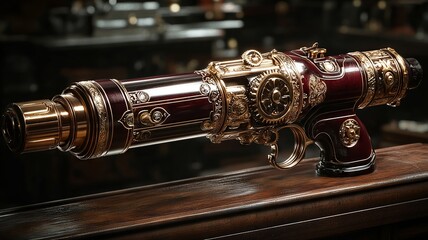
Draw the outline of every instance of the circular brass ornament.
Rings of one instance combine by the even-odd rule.
[[[250,92],[250,98],[252,109],[255,114],[255,119],[265,123],[279,123],[284,121],[293,100],[293,87],[283,74],[281,74],[277,71],[268,71],[261,74],[252,82]]]
[[[345,147],[352,147],[356,145],[360,137],[360,127],[358,123],[355,119],[346,119],[342,124],[339,131],[339,135],[342,143]]]
[[[393,86],[395,81],[394,74],[390,71],[389,71],[385,73],[384,76],[385,82],[387,86]]]
[[[255,50],[248,50],[243,53],[242,56],[241,56],[245,64],[249,65],[253,67],[259,66],[262,62],[263,61],[263,57],[261,53]]]
[[[205,83],[203,83],[202,85],[201,83],[200,90],[201,94],[205,96],[208,96],[211,91],[211,88],[209,84]]]

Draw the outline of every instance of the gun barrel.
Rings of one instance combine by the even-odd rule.
[[[69,151],[81,159],[100,157],[105,155],[122,153],[129,148],[149,145],[189,138],[204,136],[207,134],[201,129],[202,122],[208,119],[212,106],[206,95],[201,94],[201,76],[195,73],[189,74],[118,81],[113,79],[94,81],[81,81],[73,84],[51,100],[39,100],[10,104],[2,117],[2,133],[6,143],[11,150],[18,153],[47,150],[57,148],[63,151]]]

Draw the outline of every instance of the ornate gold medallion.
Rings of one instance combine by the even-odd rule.
[[[339,135],[342,143],[345,147],[352,147],[356,145],[360,137],[360,127],[358,123],[355,119],[348,119],[343,122],[339,131]]]
[[[252,86],[250,89],[250,97],[252,104],[252,108],[255,113],[256,119],[262,122],[269,123],[273,123],[282,122],[291,105],[293,94],[290,80],[285,79],[286,75],[282,74],[278,71],[268,71],[260,75],[252,82]]]

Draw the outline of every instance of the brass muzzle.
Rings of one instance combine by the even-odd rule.
[[[133,121],[133,113],[124,89],[118,81],[113,79],[97,81],[81,81],[73,84],[51,100],[40,100],[9,104],[2,118],[2,134],[8,147],[15,153],[41,151],[55,148],[72,153],[78,158],[83,159],[95,158],[111,154],[122,153],[128,149],[132,141]],[[132,126],[125,125],[121,122],[125,111],[128,115]]]
[[[56,148],[66,151],[72,146],[80,146],[86,136],[87,126],[84,108],[76,98],[71,95],[64,94],[55,98],[52,100],[39,100],[26,102],[16,103],[9,105],[2,118],[2,134],[9,148],[15,152],[29,152],[46,150]]]
[[[29,151],[35,151],[55,148],[58,146],[68,138],[70,133],[70,122],[68,118],[68,114],[62,106],[50,100],[40,100],[36,101],[11,104],[7,110],[3,117],[3,135],[7,144],[11,150],[16,152]]]

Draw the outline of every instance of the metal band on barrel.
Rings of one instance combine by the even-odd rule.
[[[370,51],[348,53],[356,59],[362,69],[365,89],[363,90],[362,99],[358,106],[360,109],[369,106],[373,106],[386,104],[394,106],[399,104],[401,99],[403,98],[407,90],[409,74],[404,59],[391,48],[385,48],[385,49]]]
[[[95,81],[82,81],[75,84],[83,88],[84,88],[89,95],[91,99],[91,103],[90,104],[94,111],[95,123],[92,125],[91,134],[89,141],[93,141],[94,145],[90,144],[91,148],[87,150],[89,151],[81,158],[93,158],[100,157],[106,154],[108,148],[109,134],[108,123],[111,117],[108,111],[108,108],[104,97],[102,92]]]
[[[357,61],[362,69],[364,71],[361,71],[364,79],[363,82],[364,89],[363,90],[363,99],[357,107],[361,109],[366,107],[370,104],[374,97],[376,89],[376,75],[375,70],[373,66],[373,64],[369,58],[360,52],[352,52],[348,54],[350,55],[357,59]]]

